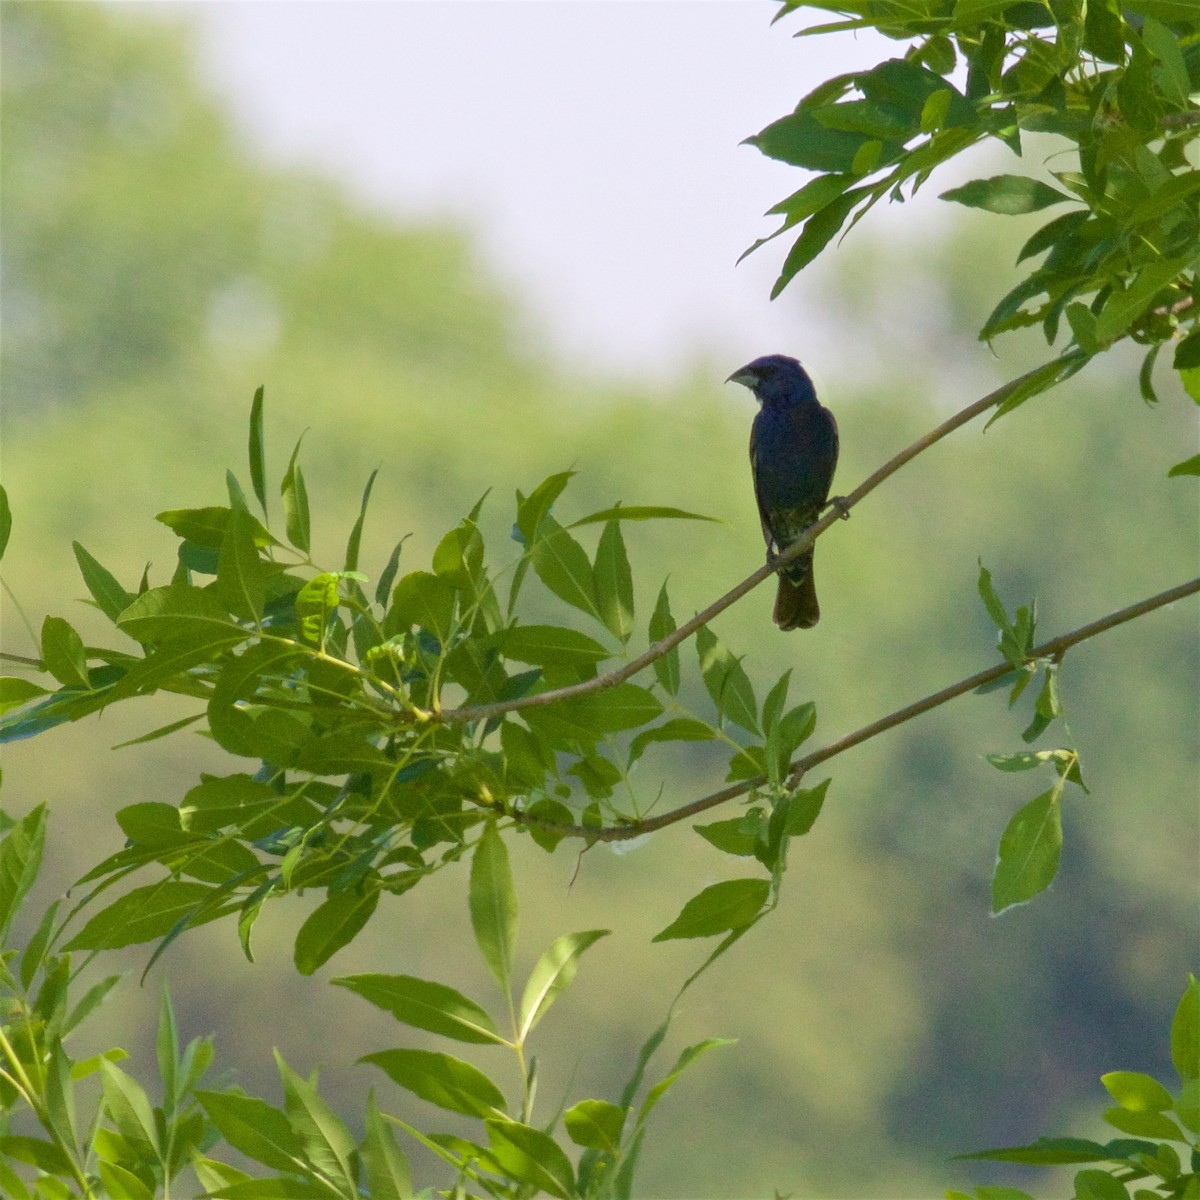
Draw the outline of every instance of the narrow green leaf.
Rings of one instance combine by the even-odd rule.
[[[632,576],[619,521],[613,519],[606,523],[598,543],[593,569],[597,601],[602,622],[623,643],[628,641],[634,629],[634,602]]]
[[[716,740],[720,735],[712,727],[700,721],[690,718],[672,718],[661,725],[646,729],[636,735],[631,742],[628,761],[630,766],[641,757],[648,745],[659,742]]]
[[[364,974],[333,979],[332,983],[346,988],[393,1015],[397,1021],[466,1043],[504,1043],[491,1017],[485,1010],[451,987],[405,975]]]
[[[671,1088],[683,1072],[702,1056],[713,1049],[735,1044],[737,1039],[717,1038],[708,1038],[683,1050],[670,1072],[650,1089],[639,1113],[639,1123],[643,1123],[657,1105]]]
[[[838,234],[850,213],[863,199],[869,189],[861,186],[845,192],[808,218],[801,233],[787,254],[779,276],[772,287],[771,298],[776,299],[795,275],[815,259],[830,241]],[[847,169],[853,166],[853,158]]]
[[[372,1200],[413,1200],[411,1172],[407,1158],[397,1142],[391,1128],[380,1114],[372,1091],[368,1097],[365,1125],[365,1139],[359,1153],[366,1173],[368,1190]]]
[[[749,925],[761,912],[769,897],[770,883],[764,879],[734,879],[711,885],[689,900],[677,918],[652,938],[654,942],[678,939],[714,936]]]
[[[519,1040],[523,1041],[542,1018],[552,1003],[572,982],[576,973],[580,956],[596,942],[609,934],[609,930],[592,930],[559,936],[535,964],[523,993],[519,1013]]]
[[[633,520],[640,521],[668,519],[681,520],[691,520],[721,523],[721,519],[668,506],[619,505],[598,511],[572,522],[567,528],[574,528],[591,523],[607,523],[611,521]]]
[[[1170,1037],[1172,1061],[1181,1079],[1186,1083],[1200,1078],[1200,983],[1194,975],[1189,974],[1186,988],[1174,1015]]]
[[[84,927],[66,946],[66,950],[89,949],[111,949],[150,941],[169,933],[178,921],[184,919],[210,897],[214,889],[206,884],[183,881],[166,880],[136,888],[93,916]]]
[[[696,641],[701,672],[707,689],[719,713],[751,733],[759,733],[757,717],[758,708],[749,678],[741,664],[719,640],[709,627],[705,626],[698,631]]]
[[[505,1098],[498,1087],[477,1068],[461,1060],[445,1054],[412,1049],[393,1049],[365,1055],[360,1061],[369,1062],[381,1068],[396,1083],[423,1099],[444,1109],[474,1117],[485,1118],[505,1111]]]
[[[565,602],[601,621],[596,595],[596,588],[593,569],[583,548],[551,515],[545,514],[540,525],[541,533],[531,550],[531,560],[534,570],[547,588]]]
[[[234,506],[218,555],[216,588],[221,599],[232,614],[244,620],[256,622],[261,621],[266,595],[267,572],[254,540],[250,514],[242,506]]]
[[[1001,838],[997,862],[992,885],[992,911],[997,914],[1014,905],[1025,903],[1048,887],[1057,872],[1061,852],[1062,838],[1060,785],[1036,797],[1021,808],[1010,821]]]
[[[85,583],[101,611],[113,621],[133,602],[134,596],[120,585],[112,574],[103,567],[78,541],[72,543],[76,559]]]
[[[677,627],[671,612],[665,581],[660,590],[653,613],[649,621],[648,635],[651,642],[656,643],[673,633]],[[674,647],[661,657],[654,661],[653,666],[658,681],[670,695],[677,695],[680,684],[680,668],[678,647]]]
[[[154,1161],[160,1158],[157,1129],[154,1114],[146,1093],[134,1079],[107,1060],[101,1060],[100,1069],[106,1112],[120,1134],[139,1156]]]
[[[16,708],[37,697],[48,695],[48,690],[23,677],[9,676],[0,676],[0,714]]]
[[[368,507],[373,486],[378,475],[378,468],[372,470],[364,489],[357,518],[351,532],[347,545],[344,571],[357,571],[358,567],[361,539]]]
[[[311,527],[309,507],[305,482],[298,460],[298,456],[304,435],[302,434],[293,451],[281,485],[281,494],[284,506],[286,534],[290,543],[306,554],[310,552],[311,538]]]
[[[285,1109],[290,1125],[299,1138],[307,1158],[320,1174],[337,1185],[340,1195],[357,1196],[356,1179],[357,1171],[352,1161],[356,1147],[345,1125],[319,1095],[314,1085],[291,1070],[276,1049],[275,1058],[285,1092]]]
[[[489,1119],[485,1123],[492,1152],[497,1161],[511,1178],[530,1185],[547,1194],[567,1200],[576,1195],[574,1171],[569,1160],[552,1137],[538,1129],[509,1120]]]
[[[264,400],[264,388],[261,384],[256,390],[253,398],[250,417],[249,442],[249,467],[253,490],[261,506],[265,520],[268,516],[266,494],[265,444],[263,414]]]
[[[2,558],[10,538],[12,527],[12,514],[6,490],[0,484],[0,558]]]
[[[232,1147],[253,1160],[275,1170],[294,1171],[302,1164],[302,1148],[300,1139],[284,1113],[260,1099],[235,1093],[198,1090],[195,1096],[222,1136]]]
[[[543,481],[526,499],[518,491],[517,496],[517,519],[514,534],[520,534],[519,539],[527,547],[532,546],[536,539],[542,522],[549,512],[554,502],[566,487],[575,472],[567,471],[552,475]]]
[[[939,195],[941,199],[1003,215],[1018,215],[1040,210],[1052,205],[1070,201],[1073,197],[1031,177],[1005,174],[985,179],[977,179]]]
[[[518,927],[518,906],[506,847],[493,821],[488,821],[472,858],[469,888],[469,906],[473,930],[482,956],[503,994],[509,997],[512,988],[511,977]]]

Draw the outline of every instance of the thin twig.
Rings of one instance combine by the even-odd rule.
[[[690,637],[793,559],[810,549],[815,540],[885,480],[918,455],[969,421],[1003,402],[1030,379],[1043,373],[1059,359],[1054,359],[1008,382],[972,403],[920,438],[883,465],[847,496],[841,499],[831,512],[809,527],[795,543],[722,596],[641,654],[615,670],[578,683],[506,701],[444,710],[432,718],[447,723],[461,723],[492,719],[510,712],[552,704],[571,698],[614,687],[632,678]]]
[[[788,783],[794,787],[814,767],[886,731],[1019,669],[1009,662],[1003,662],[972,675],[889,714],[815,751],[794,760],[789,766]],[[758,776],[712,793],[653,818],[606,827],[585,826],[545,821],[520,812],[509,814],[520,824],[539,828],[558,835],[610,842],[630,840],[682,821],[744,795],[767,784],[766,776]],[[1200,591],[1200,577],[1164,591],[1046,642],[1030,652],[1027,663],[1042,659],[1061,660],[1067,649],[1129,621]]]

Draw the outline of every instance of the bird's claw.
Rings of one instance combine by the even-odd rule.
[[[846,497],[840,496],[830,497],[826,502],[825,508],[832,508],[836,510],[840,519],[847,520],[850,518],[850,512],[849,503]]]

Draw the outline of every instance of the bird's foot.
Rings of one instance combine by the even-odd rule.
[[[825,508],[832,508],[836,510],[841,520],[848,520],[850,517],[850,512],[848,498],[841,496],[831,497],[826,501]]]

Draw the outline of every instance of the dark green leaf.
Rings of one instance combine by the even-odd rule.
[[[39,804],[9,829],[0,845],[0,936],[7,932],[13,918],[37,877],[40,869],[44,847],[47,810],[45,804]]]
[[[376,880],[367,879],[362,886],[331,892],[325,901],[309,914],[297,934],[294,946],[294,963],[301,975],[310,975],[358,934],[370,918],[378,904],[379,890]]]
[[[392,606],[387,618],[388,631],[400,632],[416,626],[430,630],[440,641],[445,642],[453,628],[455,593],[451,584],[439,576],[428,572],[418,571],[402,577],[395,587],[392,599]]]
[[[1187,985],[1175,1012],[1171,1028],[1170,1040],[1172,1061],[1179,1076],[1186,1083],[1200,1078],[1200,983],[1194,975],[1189,974]]]
[[[185,919],[213,894],[214,889],[206,884],[181,881],[166,880],[135,888],[92,917],[78,934],[66,945],[65,949],[111,949],[150,941],[169,933],[178,921]]]
[[[812,110],[804,107],[774,122],[746,141],[767,156],[793,165],[815,171],[843,174],[851,173],[855,156],[864,142],[870,140],[866,135],[829,128],[819,121]]]
[[[1002,835],[992,887],[992,909],[996,914],[1016,904],[1025,903],[1048,887],[1058,870],[1062,841],[1061,809],[1059,786],[1036,797],[1016,812]]]
[[[637,728],[654,720],[663,712],[662,706],[649,691],[635,684],[624,683],[617,686],[561,700],[551,705],[537,706],[523,710],[522,716],[533,731],[546,737],[559,747],[567,747],[579,743],[588,746],[607,733]]]
[[[613,521],[632,520],[640,521],[664,519],[694,520],[720,523],[720,519],[668,506],[619,505],[590,514],[570,523],[569,529],[588,524]]]
[[[469,905],[472,925],[481,954],[505,996],[511,993],[511,975],[518,928],[518,907],[507,850],[494,822],[489,819],[472,858],[469,889]]]
[[[722,716],[753,733],[759,733],[757,718],[758,708],[749,678],[739,662],[724,645],[720,643],[709,627],[705,626],[698,631],[696,641],[701,672],[707,689],[718,711]]]
[[[406,1024],[463,1042],[484,1044],[502,1042],[491,1016],[484,1010],[452,987],[404,975],[364,974],[333,979],[333,983],[354,992]]]
[[[752,808],[741,817],[693,827],[704,839],[723,853],[743,857],[753,855],[764,818],[761,808]]]
[[[651,642],[656,643],[673,633],[677,627],[671,613],[665,581],[657,598],[654,611],[649,622],[648,635]],[[678,693],[680,682],[679,650],[674,647],[664,655],[654,661],[653,666],[657,680],[669,694],[674,695]]]
[[[762,879],[735,879],[711,885],[688,901],[677,918],[652,938],[654,942],[685,938],[707,937],[746,927],[759,915],[767,901],[770,889],[769,881]]]
[[[839,232],[850,213],[866,194],[869,189],[859,187],[845,192],[808,218],[801,233],[787,255],[778,278],[772,288],[771,299],[776,298],[796,274],[811,262]]]
[[[10,538],[12,527],[12,514],[6,490],[0,484],[0,558],[2,558]]]
[[[547,513],[541,519],[539,537],[532,547],[531,558],[534,570],[545,585],[561,599],[598,620],[602,620],[597,601],[593,568],[580,544]]]
[[[606,522],[598,543],[593,570],[597,602],[602,622],[622,643],[627,642],[634,628],[634,602],[632,576],[619,521],[614,519]]]
[[[254,519],[243,507],[235,506],[231,511],[231,515],[218,555],[216,590],[229,612],[244,620],[257,622],[261,619],[265,602],[267,575],[266,566],[260,558],[254,539],[252,525]]]
[[[611,652],[594,639],[569,628],[550,625],[519,625],[503,633],[497,641],[505,657],[544,667],[565,667],[582,678],[594,675],[597,664],[611,656]]]
[[[357,571],[359,558],[361,539],[367,510],[374,483],[378,474],[378,468],[372,470],[364,489],[360,505],[360,510],[348,540],[345,559],[344,571]]]
[[[1077,1138],[1041,1138],[1027,1146],[990,1149],[954,1156],[959,1159],[1010,1162],[1041,1166],[1102,1161],[1110,1157],[1107,1147],[1096,1142]]]
[[[44,620],[41,633],[41,649],[43,665],[52,676],[66,687],[90,688],[85,648],[79,635],[65,619],[48,615]]]
[[[628,761],[630,766],[640,758],[649,744],[658,742],[681,741],[699,741],[714,740],[719,736],[716,730],[703,722],[690,718],[672,718],[662,725],[644,730],[636,735],[631,742]]]
[[[1029,176],[1000,175],[985,179],[978,179],[941,194],[942,199],[1004,215],[1018,215],[1043,209],[1054,204],[1070,201],[1073,197]]]
[[[386,565],[378,580],[375,595],[376,604],[386,605],[398,567],[403,544],[407,539],[407,535],[394,546]]]
[[[421,1098],[442,1108],[469,1116],[485,1118],[505,1110],[504,1095],[491,1080],[474,1066],[449,1055],[413,1049],[394,1049],[366,1055],[360,1061],[370,1062],[378,1066],[398,1084]]]
[[[250,416],[249,449],[249,465],[252,487],[266,518],[267,515],[265,449],[264,425],[263,420],[264,388],[261,384],[255,391]]]

